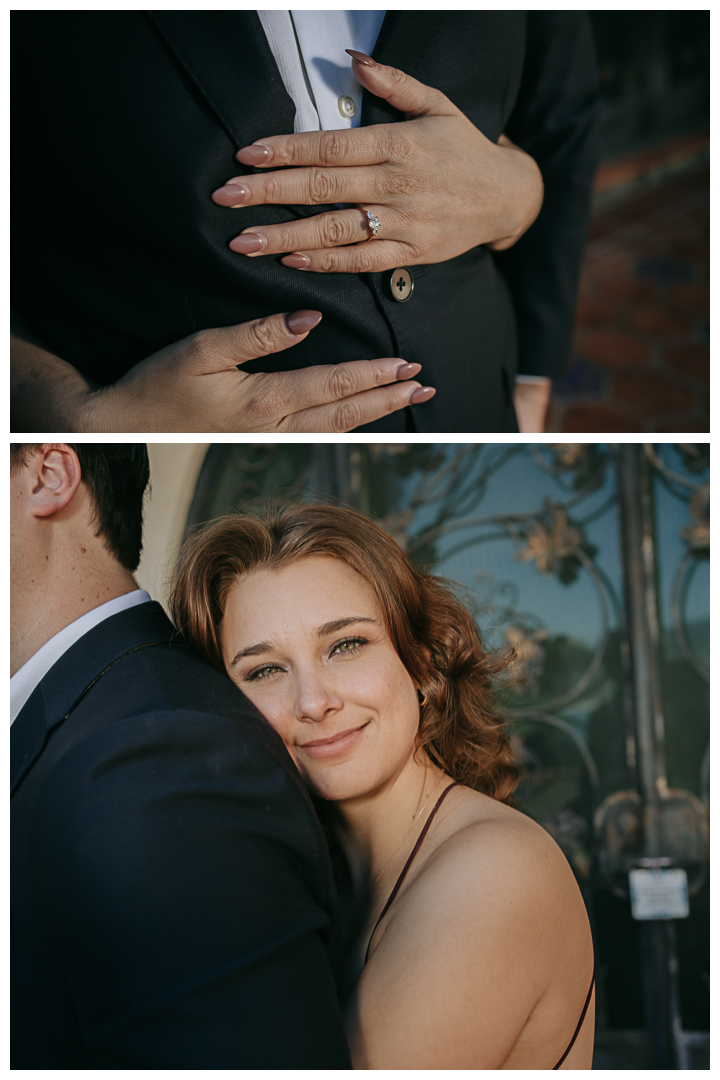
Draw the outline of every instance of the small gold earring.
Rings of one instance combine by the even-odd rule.
[[[419,688],[417,691],[420,706],[423,707],[427,702],[427,697]]]

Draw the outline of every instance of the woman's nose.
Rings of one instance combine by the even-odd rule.
[[[302,721],[320,722],[342,707],[342,699],[332,687],[327,679],[317,672],[298,674],[296,705],[295,711],[296,718]]]

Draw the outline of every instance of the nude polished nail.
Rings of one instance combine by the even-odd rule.
[[[249,189],[240,184],[227,184],[213,192],[211,198],[217,204],[224,207],[229,207],[241,205],[246,201],[249,196]]]
[[[286,327],[291,334],[298,336],[307,332],[317,325],[322,320],[322,313],[314,310],[303,309],[285,315],[284,319]]]
[[[238,253],[247,254],[251,254],[262,251],[266,244],[266,239],[262,236],[252,232],[242,234],[230,241],[229,245],[230,249]]]
[[[362,52],[350,49],[346,49],[345,52],[360,63],[365,66],[376,68],[379,66],[370,56]]]
[[[421,369],[421,365],[416,363],[404,363],[397,368],[395,374],[397,380],[401,381],[413,378]]]
[[[299,253],[293,253],[293,254],[285,256],[280,260],[282,264],[289,267],[299,269],[305,269],[310,265],[310,261],[308,257]]]
[[[236,159],[244,164],[252,166],[258,166],[268,161],[270,157],[270,149],[262,145],[250,145],[240,150],[236,155]]]
[[[420,387],[413,392],[409,400],[409,404],[419,404],[429,400],[435,395],[436,391],[434,388],[428,387]]]

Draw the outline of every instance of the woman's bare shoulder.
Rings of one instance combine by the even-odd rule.
[[[542,828],[521,813],[469,790],[453,791],[429,835],[423,860],[388,914],[384,932],[365,969],[349,1012],[351,1033],[365,1030],[361,1062],[403,1062],[401,1067],[496,1068],[502,1066],[532,1018],[549,1045],[535,1058],[551,1069],[556,1046],[564,1039],[564,1028],[553,1020],[556,1011],[562,1016],[575,1007],[576,981],[586,983],[585,960],[591,961],[590,937],[583,902],[564,856]],[[386,1019],[391,1005],[396,1019],[391,1025]]]
[[[567,867],[566,860],[555,842],[541,826],[518,810],[471,789],[463,788],[456,795],[455,804],[449,807],[438,831],[433,846],[433,858],[446,872],[452,868],[462,870],[511,868],[518,861],[518,868],[528,866],[528,859],[537,871],[536,863]]]
[[[567,920],[577,923],[581,933],[586,924],[585,910],[574,876],[564,855],[550,835],[529,817],[517,810],[470,789],[462,789],[440,823],[431,847],[416,880],[416,899],[419,904],[431,903],[434,896],[442,894],[445,908],[450,904],[458,913],[475,911],[477,932],[482,934],[490,922],[495,932],[517,933],[518,916],[522,914],[523,934],[530,940],[541,926],[544,939],[549,947],[556,931],[559,938],[567,930]]]

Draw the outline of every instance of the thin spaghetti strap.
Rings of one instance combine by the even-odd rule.
[[[593,968],[593,975],[588,994],[580,1018],[573,1036],[567,1048],[558,1063],[553,1067],[553,1071],[558,1069],[567,1057],[574,1044],[581,1029],[591,1000],[595,979],[595,973]]]
[[[446,796],[455,786],[461,786],[458,781],[453,781],[440,795],[424,826],[416,843],[401,872],[389,897],[374,927],[369,939],[364,962],[367,963],[370,945],[377,929],[393,902],[410,868],[412,863],[424,841],[431,826],[435,816]]]

